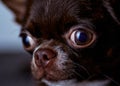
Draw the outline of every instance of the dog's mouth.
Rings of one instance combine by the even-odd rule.
[[[61,80],[68,79],[69,76],[65,74],[66,73],[62,71],[57,69],[56,67],[55,69],[55,66],[51,64],[50,66],[45,67],[41,66],[37,67],[37,70],[34,66],[33,64],[32,67],[32,72],[34,76],[37,80],[45,79],[51,81],[57,81]]]
[[[35,59],[35,56],[32,61],[31,67],[32,71],[33,74],[36,79],[40,80],[44,78],[45,79],[51,81],[57,81],[61,80],[68,79],[72,78],[73,76],[71,72],[72,72],[73,66],[70,61],[66,61],[65,63],[65,59],[59,59],[55,57],[55,58],[50,59],[46,58],[46,60],[44,57],[44,60],[42,59],[43,60],[39,59]]]

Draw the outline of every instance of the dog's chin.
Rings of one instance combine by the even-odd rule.
[[[59,70],[54,67],[52,68],[47,68],[49,67],[44,68],[41,66],[42,67],[38,66],[40,67],[35,67],[33,64],[31,68],[32,69],[32,73],[35,78],[35,79],[40,80],[44,79],[50,81],[59,81],[67,79],[69,79],[69,77],[67,73],[66,75],[63,71],[62,73],[62,70]],[[52,71],[52,69],[53,69],[53,70]]]
[[[41,81],[43,79],[50,81],[54,81],[52,82],[57,81],[68,80],[72,78],[73,78],[72,73],[68,72],[70,71],[66,69],[59,69],[58,66],[55,65],[54,62],[49,63],[48,65],[44,67],[39,65],[38,67],[34,62],[34,59],[31,64],[31,67],[32,73],[35,78],[36,79]]]

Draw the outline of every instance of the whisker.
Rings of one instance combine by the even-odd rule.
[[[83,70],[89,75],[90,75],[89,71],[83,66],[79,64],[75,63],[73,63],[75,67],[77,67]]]
[[[80,78],[85,79],[85,77],[73,70],[71,71],[76,74],[80,77]]]

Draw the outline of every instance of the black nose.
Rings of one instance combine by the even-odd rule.
[[[45,67],[52,59],[56,57],[56,52],[51,49],[45,48],[40,48],[42,49],[37,49],[39,50],[35,51],[34,56],[36,65],[39,66],[44,66]]]

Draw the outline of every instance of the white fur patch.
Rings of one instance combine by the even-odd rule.
[[[54,82],[52,82],[48,81],[44,79],[41,81],[45,83],[49,86],[75,86],[72,84],[76,81],[74,80],[67,80]]]
[[[107,83],[108,85],[110,81],[109,80],[97,81],[98,80],[92,81],[91,82],[89,81],[78,82],[80,83],[75,82],[75,80],[67,80],[55,82],[51,82],[44,79],[41,81],[45,83],[49,86],[107,86]]]

